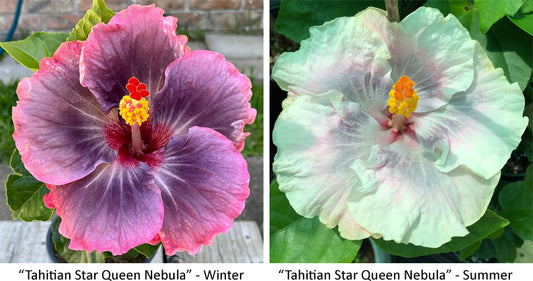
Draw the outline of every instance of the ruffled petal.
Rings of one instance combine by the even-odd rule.
[[[312,27],[310,31],[311,37],[301,42],[300,50],[292,53],[286,51],[277,60],[273,70],[272,76],[281,88],[289,92],[289,96],[293,101],[297,96],[306,95],[318,95],[334,90],[343,93],[343,99],[359,103],[363,111],[368,112],[381,111],[387,106],[388,94],[394,82],[390,78],[390,66],[387,60],[391,57],[385,43],[379,34],[366,28],[359,17],[341,17],[317,27]]]
[[[93,92],[102,106],[103,110],[107,113],[112,107],[116,107],[123,96],[128,94],[126,87],[129,78],[135,77],[147,85],[148,91],[153,94],[159,90],[164,84],[164,70],[173,61],[187,52],[185,45],[188,39],[184,36],[179,36],[175,34],[177,19],[173,17],[163,17],[164,10],[151,6],[131,5],[126,9],[114,15],[108,24],[101,23],[93,27],[92,31],[89,35],[83,49],[81,63],[81,82]]]
[[[373,8],[368,8],[357,15],[368,29],[378,32],[388,46],[390,53],[392,70],[391,77],[395,82],[404,74],[416,83],[415,88],[420,98],[416,112],[427,112],[438,108],[446,104],[454,94],[465,90],[471,85],[473,78],[473,61],[474,47],[468,32],[454,16],[450,15],[444,17],[437,9],[421,7],[409,15],[399,23],[392,23],[388,20],[385,11]]]
[[[348,206],[356,221],[374,235],[382,236],[386,240],[393,240],[400,243],[411,243],[415,245],[432,248],[436,248],[449,241],[454,237],[468,234],[466,227],[474,223],[484,214],[500,176],[499,173],[489,179],[481,178],[460,167],[447,173],[440,172],[434,164],[442,158],[441,150],[427,151],[418,143],[414,134],[404,134],[402,139],[387,147],[373,146],[371,155],[367,158],[354,161],[351,166],[355,174],[360,181],[360,185],[353,188],[348,198]]]
[[[475,79],[471,87],[464,92],[454,95],[447,106],[436,111],[425,114],[414,114],[412,119],[418,139],[427,149],[431,149],[437,141],[444,141],[449,150],[446,159],[436,167],[443,172],[448,172],[462,165],[466,167],[483,178],[488,179],[498,173],[505,164],[513,150],[517,147],[521,140],[521,136],[528,124],[528,118],[522,116],[525,102],[522,92],[516,83],[510,84],[506,79],[501,69],[495,69],[480,45],[476,41],[475,66]]]
[[[150,168],[142,162],[136,162],[137,166],[129,165],[125,167],[118,161],[112,164],[102,164],[92,173],[83,179],[66,185],[58,186],[48,185],[51,191],[45,199],[48,208],[55,207],[57,213],[62,219],[59,229],[60,233],[71,240],[69,245],[70,249],[91,251],[96,250],[100,252],[109,251],[116,255],[125,253],[132,248],[149,241],[160,231],[163,221],[163,205],[160,191],[154,184],[154,178],[150,174]]]
[[[191,127],[188,133],[171,138],[164,151],[164,160],[161,167],[154,170],[155,183],[161,190],[165,211],[165,219],[159,236],[155,240],[161,240],[167,255],[171,255],[178,251],[187,251],[191,254],[197,253],[202,244],[210,245],[215,235],[226,232],[232,225],[233,220],[243,211],[245,200],[249,194],[248,184],[249,178],[246,162],[240,153],[235,150],[231,141],[212,129],[199,127]]]
[[[273,170],[276,174],[280,189],[285,193],[291,205],[300,215],[310,218],[318,215],[322,223],[331,228],[338,225],[342,236],[351,239],[361,239],[369,236],[368,232],[361,228],[351,216],[347,207],[346,200],[352,186],[357,185],[357,180],[349,166],[356,159],[368,157],[371,147],[376,143],[387,142],[388,137],[379,124],[366,113],[362,112],[358,104],[347,101],[342,102],[342,95],[336,91],[324,95],[316,96],[302,96],[297,98],[293,104],[284,109],[275,124],[273,134],[273,142],[279,148],[273,166]]]
[[[173,135],[186,134],[189,128],[196,126],[211,128],[219,132],[232,141],[239,152],[244,146],[244,140],[249,133],[243,133],[244,124],[252,124],[255,118],[256,111],[250,107],[249,101],[252,95],[250,80],[230,63],[226,61],[222,55],[209,51],[195,51],[185,55],[170,65],[165,72],[166,78],[166,83],[162,90],[153,96],[153,125],[163,124],[172,131]]]
[[[87,88],[82,87],[79,82],[78,68],[82,42],[68,42],[62,44],[57,50],[52,58],[44,58],[40,63],[40,68],[32,77],[23,79],[19,84],[17,90],[19,100],[13,110],[13,120],[15,127],[14,139],[25,166],[38,180],[53,184],[65,184],[83,177],[87,175],[103,162],[112,163],[117,156],[117,152],[109,147],[104,131],[105,117],[100,109],[97,101]]]

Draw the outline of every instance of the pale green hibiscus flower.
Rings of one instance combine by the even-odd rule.
[[[483,216],[500,177],[500,170],[519,143],[529,120],[523,116],[524,98],[517,83],[509,84],[501,69],[495,69],[484,51],[452,14],[445,17],[436,9],[420,8],[398,23],[389,22],[384,11],[369,7],[355,16],[338,18],[310,30],[311,37],[303,41],[299,51],[283,54],[276,63],[272,76],[288,94],[283,111],[275,124],[273,139],[278,149],[273,166],[281,190],[285,192],[293,208],[304,217],[319,216],[321,222],[330,227],[338,226],[341,236],[350,239],[362,239],[369,236],[427,247],[439,247],[453,237],[468,235],[467,227]]]

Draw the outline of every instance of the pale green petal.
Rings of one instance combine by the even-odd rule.
[[[330,228],[339,225],[339,229],[343,237],[353,239],[361,239],[370,235],[359,226],[349,214],[345,200],[352,186],[359,184],[349,166],[355,159],[368,157],[370,147],[383,139],[381,127],[373,118],[361,111],[358,104],[346,101],[342,102],[342,95],[336,91],[328,94],[317,96],[303,96],[299,97],[283,111],[276,122],[273,133],[273,140],[278,149],[273,165],[273,169],[277,176],[280,190],[285,192],[293,208],[301,215],[307,217],[319,216],[321,221]]]
[[[389,92],[393,83],[390,77],[390,66],[387,60],[390,58],[388,50],[380,35],[367,29],[357,17],[342,17],[310,29],[310,38],[301,42],[300,50],[292,53],[288,52],[281,55],[276,62],[272,74],[273,78],[281,88],[287,91],[292,98],[303,95],[316,95],[335,90],[343,94],[344,99],[359,103],[362,110],[367,112],[374,111],[382,111],[386,106]]]
[[[357,159],[351,166],[355,174],[362,184],[359,188],[353,188],[348,198],[348,206],[353,216],[359,224],[374,235],[382,235],[383,239],[433,248],[439,247],[454,237],[468,234],[466,227],[474,223],[484,214],[499,178],[499,174],[488,180],[483,179],[472,174],[467,170],[459,168],[447,173],[443,173],[435,168],[434,162],[440,158],[440,154],[427,151],[419,144],[413,135],[405,134],[402,139],[386,147],[375,146],[371,155],[365,160]]]
[[[521,140],[521,136],[528,124],[528,118],[522,116],[525,102],[522,92],[516,83],[510,84],[506,79],[501,69],[495,69],[480,45],[474,41],[476,47],[475,58],[475,75],[474,82],[470,88],[465,91],[454,96],[447,106],[436,111],[423,114],[413,114],[412,118],[419,141],[429,149],[436,141],[444,141],[449,148],[448,156],[442,163],[438,163],[437,168],[445,173],[463,165],[485,179],[489,179],[499,172]]]
[[[380,34],[384,39],[390,51],[392,71],[391,77],[395,83],[404,74],[416,83],[415,88],[420,98],[416,112],[427,112],[438,108],[446,104],[454,94],[465,90],[471,85],[473,77],[473,45],[469,33],[456,18],[451,15],[444,17],[437,9],[421,7],[409,15],[399,23],[390,23],[386,17],[385,12],[378,9],[370,8],[358,14],[357,17],[362,19],[366,26]]]
[[[414,34],[418,33],[422,31],[424,27],[428,26],[443,19],[442,13],[437,9],[429,8],[425,7],[421,7],[412,13],[408,15],[401,21],[402,29],[407,33]]]

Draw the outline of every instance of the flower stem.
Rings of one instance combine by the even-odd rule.
[[[391,22],[399,22],[399,17],[398,0],[385,0],[386,10],[387,10],[388,18]]]
[[[143,146],[142,143],[140,128],[140,126],[136,123],[131,126],[132,140],[132,152],[136,154],[138,154],[142,153]]]

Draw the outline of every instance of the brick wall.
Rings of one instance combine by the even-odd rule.
[[[263,27],[262,18],[263,0],[105,0],[108,7],[115,11],[121,10],[132,4],[140,4],[144,5],[154,3],[159,7],[164,9],[167,15],[178,17],[178,29],[192,31],[199,30],[203,31],[227,33],[248,32],[256,33],[261,32]],[[21,35],[27,35],[35,31],[54,31],[69,32],[83,15],[92,6],[92,0],[24,0],[15,39]],[[13,20],[18,0],[0,0],[0,40],[4,40]]]

